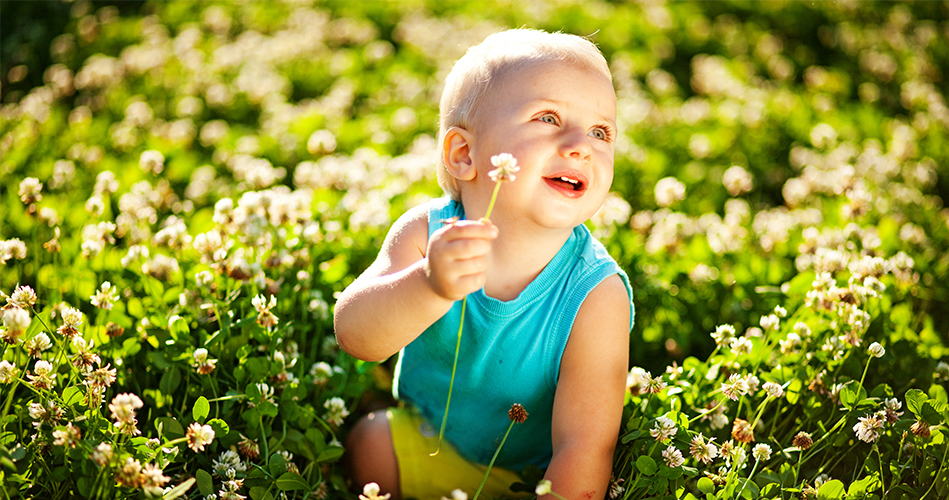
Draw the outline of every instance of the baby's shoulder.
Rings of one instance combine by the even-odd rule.
[[[392,226],[387,236],[387,240],[386,245],[394,247],[413,247],[424,251],[427,246],[429,233],[428,208],[428,204],[424,204],[407,210]]]

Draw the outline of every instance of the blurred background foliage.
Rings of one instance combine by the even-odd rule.
[[[614,190],[643,225],[637,230],[611,231],[605,241],[634,280],[638,311],[632,360],[647,367],[712,349],[707,333],[724,321],[746,327],[773,304],[774,289],[798,273],[794,264],[804,226],[844,226],[852,220],[839,215],[840,192],[811,190],[800,200],[787,200],[788,180],[801,177],[806,165],[793,154],[810,148],[822,154],[852,144],[858,153],[832,162],[850,164],[872,142],[890,157],[895,146],[908,149],[898,161],[926,171],[918,190],[923,203],[910,203],[890,183],[906,184],[910,179],[887,178],[871,186],[874,208],[858,222],[879,228],[884,252],[907,251],[916,258],[920,282],[907,301],[930,322],[932,334],[945,342],[949,319],[942,305],[947,299],[946,217],[941,204],[949,192],[944,88],[949,59],[945,2],[490,2],[228,2],[214,5],[204,2],[2,2],[2,86],[5,105],[21,104],[32,88],[54,85],[59,67],[77,76],[101,53],[126,62],[115,81],[62,92],[33,148],[4,148],[3,177],[52,176],[54,162],[69,155],[67,112],[79,105],[95,110],[86,137],[112,136],[97,167],[77,170],[75,187],[89,186],[96,170],[115,168],[121,172],[144,148],[161,146],[169,162],[163,178],[181,198],[199,166],[222,164],[221,149],[239,149],[242,137],[254,137],[256,155],[285,172],[280,182],[300,188],[299,163],[321,158],[306,148],[310,134],[328,129],[334,141],[333,155],[351,155],[364,147],[385,158],[405,155],[413,146],[427,149],[435,132],[440,81],[454,59],[488,33],[506,27],[527,26],[592,36],[613,66],[624,136],[618,145]],[[138,126],[138,139],[119,147],[109,126],[127,120],[129,102],[144,99],[156,121],[177,119],[185,94],[207,99],[208,91],[223,91],[222,105],[208,104],[188,116],[195,130],[208,121],[224,120],[230,129],[223,143],[209,145],[193,138],[169,145]],[[753,189],[739,194],[750,209],[741,251],[717,251],[702,241],[702,214],[726,215],[726,202],[733,198],[722,185],[723,172],[737,164],[753,177]],[[661,218],[654,190],[658,180],[677,177],[688,195],[670,208],[681,220],[660,252],[645,249]],[[338,291],[370,262],[387,225],[372,224],[347,237],[345,275],[330,287]],[[751,228],[752,215],[783,206],[791,211],[787,237],[761,245],[761,228]],[[4,238],[18,233],[13,181],[2,186]],[[194,218],[230,189],[222,185],[189,204]],[[911,250],[897,232],[911,222],[928,237]],[[813,129],[820,122],[832,127],[830,143],[815,147]],[[795,204],[820,210],[816,224],[801,221]],[[401,213],[412,196],[393,197],[388,219]],[[417,192],[437,195],[429,171]],[[308,34],[306,39],[279,40],[296,28]],[[253,54],[255,42],[278,52]],[[198,61],[183,59],[186,50],[202,54]],[[125,172],[120,180],[133,184],[138,174]],[[844,175],[833,164],[825,173],[830,177]],[[6,273],[5,288],[17,280]]]
[[[340,455],[335,428],[314,426],[335,397],[356,415],[386,397],[389,365],[359,363],[335,350],[330,312],[333,297],[371,263],[391,222],[408,208],[440,195],[434,176],[437,103],[445,74],[464,50],[499,29],[524,26],[589,36],[602,49],[613,71],[619,122],[613,195],[589,224],[632,278],[637,312],[629,361],[654,373],[706,357],[716,347],[709,333],[724,323],[746,333],[778,305],[798,310],[813,271],[849,254],[900,262],[867,335],[887,340],[890,353],[867,376],[867,387],[885,383],[904,392],[946,359],[949,340],[949,219],[949,110],[945,96],[949,51],[949,2],[772,1],[670,2],[541,1],[465,2],[408,0],[396,2],[0,2],[0,258],[0,291],[29,284],[41,298],[37,309],[51,315],[62,301],[82,309],[105,357],[124,359],[114,392],[136,391],[158,417],[189,421],[192,402],[211,389],[210,380],[193,376],[193,349],[208,347],[219,360],[221,391],[258,401],[264,396],[252,381],[268,380],[283,398],[265,430],[243,402],[214,403],[233,430],[218,450],[237,443],[239,433],[283,447],[316,463],[300,469],[311,486],[332,477],[335,490],[347,489],[332,466]],[[250,297],[266,293],[278,297],[279,335],[256,327]],[[90,308],[89,297],[107,279],[118,287],[123,299],[109,314]],[[223,234],[226,260],[210,261],[193,243],[214,232]],[[42,198],[23,202],[23,183],[29,177],[42,184]],[[109,320],[127,329],[126,337],[111,341],[100,329]],[[317,363],[332,364],[331,378],[315,385]],[[215,285],[196,286],[195,273],[213,269]],[[162,161],[149,161],[147,151],[160,151]],[[60,252],[43,249],[55,239]]]

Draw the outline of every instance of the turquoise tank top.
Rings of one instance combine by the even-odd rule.
[[[458,362],[445,436],[467,460],[487,465],[510,424],[508,411],[513,403],[521,403],[529,415],[524,423],[514,425],[496,461],[496,466],[519,472],[529,465],[547,468],[552,455],[551,428],[552,412],[561,359],[578,310],[589,292],[607,277],[617,273],[623,279],[630,297],[630,329],[633,321],[632,290],[627,276],[584,225],[580,225],[541,273],[512,301],[503,301],[487,296],[482,289],[468,296]],[[395,397],[415,405],[429,422],[437,428],[442,423],[456,346],[462,304],[459,300],[449,311],[400,352],[393,390]],[[429,211],[429,236],[441,226],[441,220],[455,217],[464,218],[463,207],[452,199],[440,198],[432,202]]]

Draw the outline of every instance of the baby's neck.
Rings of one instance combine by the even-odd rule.
[[[506,231],[499,225],[499,237],[494,241],[484,293],[490,297],[504,301],[513,300],[538,276],[556,255],[570,236],[573,230],[549,231],[527,234],[523,231]]]

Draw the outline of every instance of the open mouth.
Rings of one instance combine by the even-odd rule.
[[[554,177],[546,177],[545,180],[549,183],[566,190],[574,190],[572,191],[580,192],[584,190],[585,186],[583,181],[565,176],[558,176]]]

